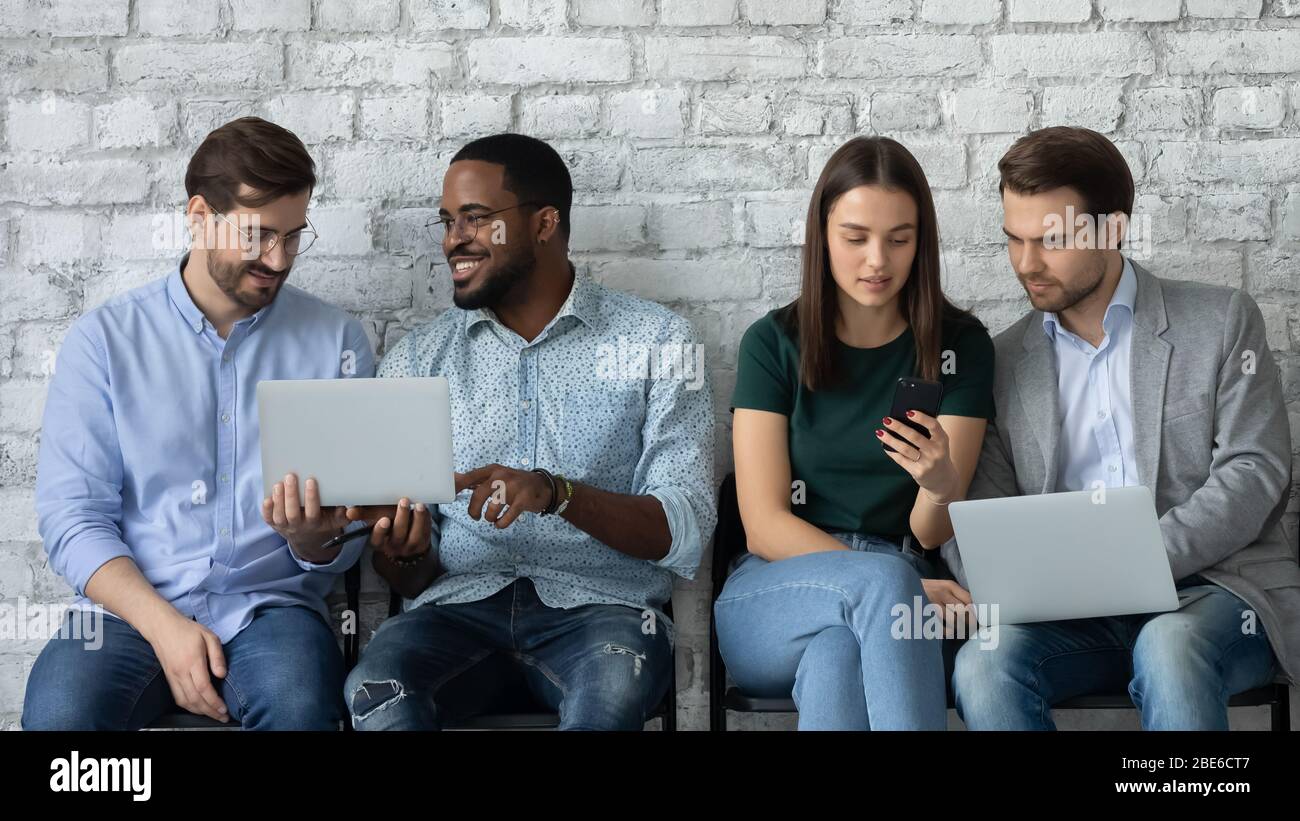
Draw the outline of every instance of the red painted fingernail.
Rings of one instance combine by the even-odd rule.
[[[883,424],[887,425],[891,424],[891,421],[889,417],[884,417],[882,420]]]
[[[877,429],[875,432],[878,437],[883,438],[884,434],[884,430]]]
[[[909,418],[915,416],[915,411],[908,410],[906,414]]]

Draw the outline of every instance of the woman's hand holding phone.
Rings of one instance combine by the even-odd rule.
[[[884,449],[885,454],[912,476],[928,500],[937,505],[945,505],[956,498],[960,480],[956,469],[950,458],[948,438],[938,419],[916,410],[907,411],[908,421],[921,425],[929,434],[929,438],[897,419],[886,417],[882,420],[883,428],[875,431],[882,444],[892,447]]]

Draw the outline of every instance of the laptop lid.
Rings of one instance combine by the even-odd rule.
[[[1177,610],[1178,597],[1158,523],[1151,491],[1145,485],[956,502],[948,506],[974,604],[998,606],[998,622],[1006,624]]]
[[[267,380],[257,384],[257,395],[264,493],[270,497],[274,483],[293,471],[301,481],[314,476],[318,481],[322,505],[392,505],[405,496],[413,502],[432,504],[453,502],[455,495],[451,433],[449,387],[445,377],[353,378],[316,380]]]

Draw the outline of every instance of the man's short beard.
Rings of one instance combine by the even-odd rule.
[[[461,292],[453,288],[453,304],[458,308],[466,310],[474,310],[482,308],[494,309],[516,285],[526,280],[531,274],[536,264],[536,254],[531,246],[527,246],[503,260],[498,271],[486,278],[478,288],[468,293]]]
[[[245,308],[256,311],[269,305],[275,298],[291,267],[280,272],[281,280],[273,289],[259,290],[253,293],[239,291],[239,284],[245,272],[258,262],[242,261],[234,265],[226,264],[210,255],[208,269],[210,277],[220,290],[235,302]]]
[[[1073,307],[1094,293],[1103,281],[1107,265],[1105,256],[1099,253],[1095,255],[1098,262],[1094,277],[1090,281],[1071,289],[1062,286],[1062,293],[1056,301],[1049,305],[1034,305],[1035,309],[1048,313],[1058,314]]]

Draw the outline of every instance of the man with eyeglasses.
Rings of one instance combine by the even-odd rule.
[[[405,612],[381,624],[343,690],[356,729],[439,729],[457,717],[487,711],[535,711],[537,704],[558,713],[560,729],[640,730],[665,694],[673,661],[670,623],[664,612],[675,576],[694,578],[703,540],[716,522],[712,482],[714,417],[698,343],[688,321],[660,306],[604,287],[577,273],[568,256],[572,183],[562,158],[546,143],[514,133],[474,140],[454,156],[445,176],[439,215],[429,225],[448,259],[455,307],[400,340],[383,359],[380,377],[446,376],[450,384],[458,501],[429,510],[418,500],[401,500],[396,508],[363,511],[377,525],[370,538],[376,570],[407,600]]]
[[[316,236],[305,213],[316,181],[313,161],[295,134],[251,116],[233,121],[207,135],[185,173],[191,249],[170,274],[85,313],[69,330],[59,354],[44,411],[35,503],[49,564],[79,596],[57,635],[44,647],[28,679],[22,722],[24,729],[137,729],[178,708],[252,729],[338,729],[343,664],[323,600],[339,574],[358,559],[360,544],[322,553],[320,545],[350,525],[341,509],[321,509],[315,480],[288,476],[263,500],[255,387],[260,380],[368,377],[374,372],[371,346],[358,320],[286,283],[295,258],[308,250]]]

